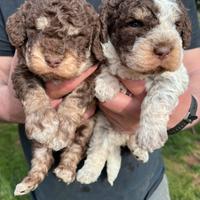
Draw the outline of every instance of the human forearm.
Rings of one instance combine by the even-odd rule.
[[[1,61],[0,64],[0,84],[3,85],[7,85],[8,83],[9,76],[10,72],[10,65],[12,58],[13,57],[9,57],[1,56],[0,61]]]
[[[188,70],[189,75],[190,79],[190,83],[188,88],[186,92],[180,97],[178,106],[176,108],[171,116],[169,123],[169,127],[172,127],[182,120],[188,113],[189,108],[191,103],[191,96],[194,96],[196,99],[198,103],[198,107],[197,112],[198,120],[192,121],[194,122],[190,124],[186,127],[189,128],[194,125],[200,121],[200,87],[197,85],[199,85],[200,73],[200,63],[199,59],[200,55],[200,48],[196,48],[191,50],[185,51],[184,59],[184,63]]]
[[[12,57],[0,57],[0,106],[0,121],[13,122],[20,122],[20,123],[24,122],[24,116],[20,102],[15,98],[15,93],[13,90],[13,88],[11,78],[12,73],[17,62],[17,57],[15,54],[14,58]]]
[[[24,115],[22,109],[21,103],[16,99],[13,93],[12,93],[7,85],[1,85],[0,88],[0,95],[1,93],[0,100],[0,106],[1,104],[0,111],[0,121],[13,122],[23,123],[24,121]]]

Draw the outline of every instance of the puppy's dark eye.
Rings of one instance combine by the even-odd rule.
[[[144,27],[144,23],[142,21],[138,20],[134,20],[130,22],[127,24],[127,25],[134,28],[139,28]]]
[[[181,22],[182,21],[176,21],[175,24],[176,26],[180,26]]]

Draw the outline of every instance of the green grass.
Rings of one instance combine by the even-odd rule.
[[[168,176],[171,196],[172,200],[200,200],[200,129],[200,125],[196,126],[196,130],[199,134],[192,135],[190,131],[184,131],[184,132],[174,136],[171,136],[167,144],[163,150],[164,159],[165,161],[167,174]],[[18,198],[13,197],[13,193],[15,186],[25,175],[27,171],[27,164],[24,158],[18,137],[16,125],[7,124],[3,123],[4,124],[0,124],[0,186],[0,200],[27,200],[31,199],[27,196]]]
[[[31,199],[28,196],[17,198],[13,196],[13,192],[16,184],[22,179],[26,173],[27,169],[27,164],[24,158],[24,157],[18,137],[17,130],[17,125],[3,124],[1,122],[0,127],[0,200],[27,200]]]
[[[196,131],[198,134],[192,135],[191,131],[185,131],[181,133],[174,136],[171,136],[163,150],[164,159],[165,161],[167,174],[168,176],[171,196],[172,200],[200,200],[200,129],[200,125],[196,126]]]

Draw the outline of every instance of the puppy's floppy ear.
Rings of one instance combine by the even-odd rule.
[[[93,54],[95,57],[97,61],[102,62],[104,60],[105,60],[104,54],[103,53],[103,49],[101,45],[100,36],[100,27],[96,28],[98,29],[92,34],[94,34],[92,44],[92,49],[91,49]]]
[[[104,0],[102,3],[102,6],[100,8],[100,18],[101,30],[100,34],[101,42],[104,43],[108,42],[108,25],[109,9],[110,9],[109,2],[108,0]]]
[[[96,26],[94,31],[93,32],[92,48],[91,50],[97,61],[101,62],[105,60],[105,57],[104,56],[102,47],[100,39],[100,26],[99,22]]]
[[[192,29],[191,22],[189,18],[188,13],[186,9],[181,1],[182,0],[178,0],[179,7],[182,13],[181,14],[180,20],[178,24],[177,23],[177,28],[182,38],[183,44],[183,48],[185,49],[189,47],[190,46],[191,38]]]
[[[18,11],[9,17],[6,23],[6,30],[10,41],[12,45],[16,47],[17,48],[23,45],[26,38],[25,23],[25,18],[23,13],[24,5],[22,5]]]
[[[116,20],[119,16],[118,9],[120,6],[120,4],[124,2],[124,0],[102,0],[102,4],[100,8],[100,13],[101,31],[101,39],[102,43],[104,43],[108,42],[109,36],[109,29],[114,25]]]
[[[85,6],[86,13],[88,16],[88,20],[89,18],[91,20],[92,34],[90,39],[91,43],[91,51],[95,58],[98,62],[103,62],[105,59],[103,52],[103,51],[100,39],[100,25],[99,16],[93,7],[93,6],[87,3]],[[91,34],[91,30],[90,28],[90,33],[88,34]]]

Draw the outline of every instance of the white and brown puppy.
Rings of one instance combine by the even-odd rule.
[[[183,5],[180,0],[104,0],[101,12],[102,34],[103,49],[108,62],[96,80],[96,95],[99,100],[103,102],[113,98],[123,88],[117,78],[136,80],[145,80],[147,94],[142,104],[139,127],[130,137],[120,132],[114,130],[103,114],[99,115],[93,136],[90,145],[84,167],[79,171],[77,179],[82,183],[90,183],[96,181],[102,169],[107,161],[108,180],[112,185],[119,171],[121,162],[120,149],[120,145],[128,145],[129,149],[143,161],[147,161],[148,157],[147,152],[151,152],[162,147],[168,138],[167,131],[167,125],[170,114],[177,104],[179,96],[186,90],[189,81],[186,69],[183,64],[183,49],[189,45],[190,39],[191,28],[187,13]]]
[[[62,102],[56,110],[52,108],[50,100],[45,91],[44,85],[46,81],[71,79],[79,75],[90,67],[95,63],[103,59],[99,36],[100,27],[98,15],[94,9],[86,1],[80,0],[28,0],[8,19],[7,26],[7,30],[11,43],[17,48],[19,61],[17,66],[13,75],[13,83],[16,94],[22,103],[26,117],[25,124],[28,138],[33,140],[33,156],[31,169],[28,175],[16,188],[15,195],[22,195],[34,190],[45,177],[53,161],[52,150],[59,150],[65,147],[61,156],[61,161],[59,165],[55,170],[55,174],[65,182],[70,183],[74,180],[76,172],[77,165],[81,159],[93,130],[94,121],[91,119],[82,123],[84,114],[87,109],[94,101],[94,81],[95,75],[91,76],[77,87],[74,91],[64,97]]]

